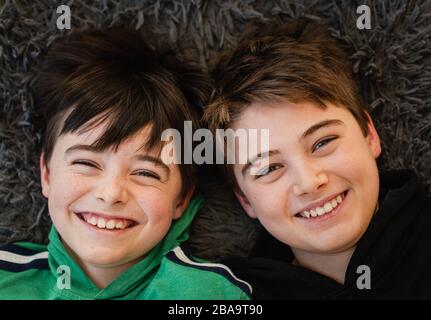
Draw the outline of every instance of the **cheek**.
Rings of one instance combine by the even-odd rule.
[[[259,219],[268,219],[282,215],[286,214],[286,210],[288,210],[288,194],[285,187],[283,189],[283,184],[281,180],[280,181],[266,185],[256,185],[249,193],[249,200],[251,205],[254,209]]]
[[[146,214],[146,219],[152,224],[156,224],[164,221],[171,220],[174,214],[175,210],[175,206],[176,202],[169,192],[153,188],[149,188],[146,190],[142,190],[135,195],[138,204],[142,212]]]
[[[48,201],[55,201],[55,203],[62,203],[68,205],[82,195],[89,191],[89,186],[85,178],[65,172],[55,172],[51,175],[50,184],[50,192],[48,196]]]
[[[368,179],[370,175],[374,174],[373,166],[375,168],[376,163],[365,143],[349,144],[345,143],[334,153],[334,155],[325,159],[325,167],[336,174],[345,178],[350,181],[362,181]]]
[[[75,177],[68,175],[57,175],[52,178],[50,190],[48,198],[48,209],[53,221],[57,224],[61,218],[61,220],[71,218],[66,214],[72,210],[73,205],[88,193],[90,189],[84,179]]]

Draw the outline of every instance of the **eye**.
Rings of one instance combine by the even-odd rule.
[[[138,171],[137,170],[136,175],[143,177],[148,177],[153,178],[159,180],[161,179],[160,176],[153,172],[146,170],[140,170],[142,171]]]
[[[320,149],[325,146],[332,141],[338,138],[336,137],[328,137],[330,138],[326,138],[319,141],[313,146],[312,151],[313,152]]]
[[[72,164],[76,164],[86,166],[97,168],[97,165],[92,162],[84,160],[75,160],[77,161],[73,161]]]
[[[256,179],[258,179],[262,177],[267,175],[273,171],[274,171],[280,168],[282,166],[280,165],[274,164],[276,165],[271,165],[260,170],[256,173],[255,178]]]

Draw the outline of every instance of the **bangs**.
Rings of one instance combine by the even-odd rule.
[[[76,133],[81,134],[89,131],[102,124],[106,124],[104,131],[91,146],[98,150],[102,151],[112,147],[116,151],[121,143],[125,140],[136,134],[145,127],[150,127],[148,138],[142,144],[142,148],[149,150],[157,150],[159,155],[165,142],[161,140],[163,131],[167,129],[176,129],[182,133],[184,119],[197,119],[189,110],[181,92],[164,80],[156,80],[149,81],[144,77],[133,83],[123,84],[122,90],[114,93],[109,88],[110,83],[102,82],[92,79],[85,86],[90,94],[70,92],[70,96],[65,96],[64,103],[74,106],[65,120],[59,135],[70,133]],[[122,81],[121,77],[118,81]]]
[[[34,86],[35,104],[43,115],[46,122],[42,151],[48,164],[58,136],[69,133],[82,133],[87,132],[103,124],[103,131],[92,144],[93,149],[101,151],[111,148],[117,150],[122,142],[136,134],[144,128],[149,128],[148,134],[140,149],[144,148],[149,151],[156,151],[160,157],[165,142],[162,138],[163,131],[174,128],[184,136],[184,121],[191,121],[194,128],[199,128],[199,118],[204,104],[207,100],[211,87],[208,75],[203,72],[200,67],[179,54],[176,46],[165,46],[157,39],[150,37],[143,32],[118,26],[106,29],[81,30],[62,37],[53,43],[37,71],[37,79]],[[190,190],[196,180],[194,167],[180,164],[180,171],[183,182],[182,193]]]

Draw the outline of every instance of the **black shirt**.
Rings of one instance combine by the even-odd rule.
[[[246,258],[233,258],[223,261],[238,277],[252,284],[254,299],[414,299],[431,299],[431,199],[413,171],[407,170],[380,173],[379,211],[374,215],[366,231],[358,243],[348,265],[344,285],[325,276],[305,268],[292,265],[293,255],[289,247],[274,238],[268,232],[263,231],[250,256]],[[370,283],[364,280],[365,271],[360,266],[369,267]],[[369,289],[363,287],[366,283],[370,285]]]

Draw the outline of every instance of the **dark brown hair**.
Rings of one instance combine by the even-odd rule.
[[[250,105],[256,102],[270,103],[276,101],[287,101],[292,103],[305,102],[312,102],[324,109],[328,102],[340,107],[348,109],[357,120],[365,137],[368,133],[367,107],[362,102],[357,85],[353,78],[348,58],[335,39],[330,36],[326,25],[304,19],[298,19],[287,23],[277,20],[266,22],[255,21],[248,29],[244,37],[233,51],[224,56],[213,71],[215,86],[210,102],[204,113],[203,119],[214,134],[216,130],[229,128],[238,116]],[[221,168],[229,184],[238,191],[238,186],[234,177],[232,164],[224,164]]]
[[[210,88],[208,78],[199,68],[179,55],[174,46],[156,47],[155,43],[150,43],[144,33],[121,27],[113,27],[108,29],[79,31],[60,38],[51,46],[38,69],[34,89],[35,103],[44,116],[46,122],[42,149],[48,166],[56,140],[61,135],[73,132],[84,132],[106,121],[106,130],[92,145],[98,150],[104,150],[110,147],[117,149],[121,142],[134,134],[147,125],[151,125],[150,137],[142,145],[149,150],[161,146],[161,135],[163,130],[171,128],[179,131],[183,136],[184,121],[191,120],[194,129],[198,128],[199,118],[202,106],[207,99]],[[182,196],[196,183],[196,174],[194,165],[179,164],[182,180]]]

